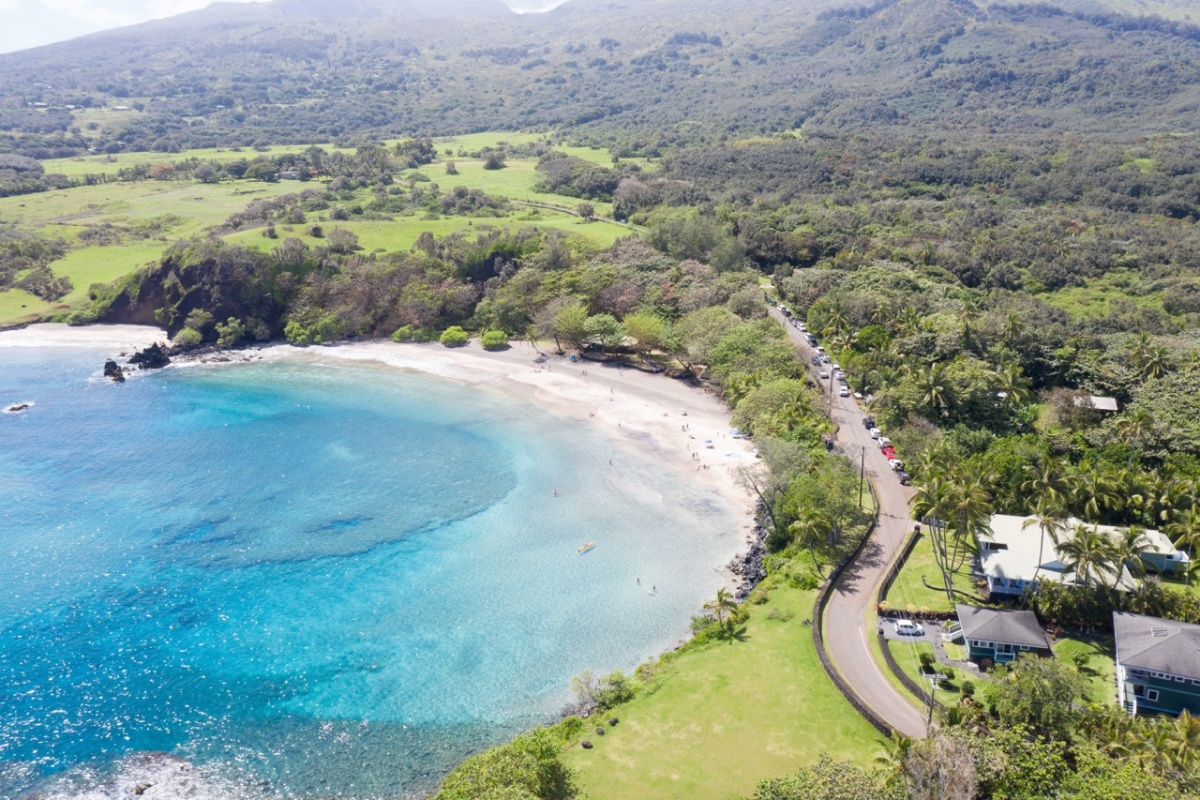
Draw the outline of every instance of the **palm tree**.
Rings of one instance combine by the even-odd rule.
[[[941,364],[934,364],[915,374],[916,381],[921,392],[923,404],[940,412],[944,415],[954,402],[954,391],[947,378],[945,365]]]
[[[722,586],[717,591],[715,598],[705,603],[703,607],[713,612],[720,628],[725,629],[725,613],[731,614],[736,610],[737,606],[736,600],[729,592],[726,587]]]
[[[1123,531],[1121,537],[1112,544],[1115,576],[1112,588],[1116,589],[1120,579],[1122,566],[1128,566],[1132,575],[1139,577],[1145,573],[1145,565],[1140,555],[1152,546],[1143,527],[1132,525]]]
[[[1030,388],[1030,382],[1024,375],[1020,365],[1010,362],[997,372],[999,390],[1005,393],[1004,404],[1011,407],[1021,405],[1032,399],[1033,393]]]
[[[800,511],[799,518],[789,525],[789,531],[807,546],[815,566],[822,577],[824,576],[823,569],[817,558],[816,548],[818,543],[832,531],[833,524],[825,510],[806,507]]]
[[[1072,476],[1070,495],[1077,513],[1093,522],[1101,521],[1106,511],[1119,508],[1122,500],[1117,483],[1101,468],[1083,464]]]
[[[886,775],[885,782],[886,786],[892,787],[903,784],[905,764],[916,741],[912,738],[893,730],[890,735],[889,741],[881,743],[881,752],[875,757],[874,761]]]
[[[1129,462],[1127,468],[1132,470],[1132,462],[1135,449],[1137,444],[1145,439],[1152,430],[1154,422],[1149,413],[1142,409],[1137,409],[1127,413],[1115,423],[1114,429],[1118,437],[1129,449]]]
[[[1071,538],[1059,545],[1059,554],[1068,570],[1075,573],[1077,583],[1100,585],[1103,574],[1113,567],[1115,558],[1115,548],[1107,537],[1099,533],[1097,526],[1081,525],[1076,525]],[[1119,582],[1121,571],[1118,564],[1115,570]]]
[[[1047,457],[1034,464],[1025,464],[1024,471],[1028,477],[1020,486],[1022,492],[1031,497],[1046,497],[1048,501],[1059,507],[1065,506],[1072,487],[1072,480],[1066,472],[1062,459]]]
[[[1194,561],[1196,543],[1200,543],[1200,510],[1191,507],[1179,514],[1177,519],[1167,526],[1167,532],[1171,537],[1176,547],[1186,548],[1189,555],[1189,562]],[[1190,583],[1190,568],[1185,574],[1185,583]]]
[[[1031,516],[1023,522],[1022,529],[1035,525],[1040,529],[1038,560],[1031,582],[1031,586],[1036,587],[1039,572],[1044,561],[1044,543],[1048,534],[1057,551],[1060,543],[1060,535],[1065,529],[1065,523],[1061,518],[1061,508],[1045,496],[1041,496],[1036,499],[1031,508]]]

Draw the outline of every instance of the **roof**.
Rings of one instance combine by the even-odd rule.
[[[1085,399],[1090,401],[1090,407],[1096,410],[1111,412],[1115,412],[1119,410],[1118,401],[1114,398],[1102,396],[1089,396]],[[1083,406],[1085,397],[1075,397],[1073,403],[1077,406]]]
[[[995,515],[990,518],[989,529],[978,536],[981,545],[980,564],[983,573],[988,576],[1030,581],[1036,571],[1038,575],[1052,581],[1074,582],[1074,573],[1067,572],[1051,536],[1043,532],[1033,517],[1021,517],[1009,515]],[[1147,543],[1145,552],[1166,555],[1176,554],[1181,561],[1186,561],[1186,555],[1178,551],[1166,535],[1157,530],[1147,529],[1142,532]],[[1073,539],[1075,528],[1087,524],[1074,517],[1063,520],[1064,528],[1059,535],[1060,542]],[[1115,541],[1124,535],[1125,529],[1114,526],[1096,525],[1091,527]],[[1123,566],[1119,587],[1128,590],[1136,587],[1136,581]],[[1110,570],[1101,575],[1101,581],[1111,585],[1114,577]],[[1040,569],[1038,557],[1040,552],[1042,557]]]
[[[1163,672],[1182,677],[1200,679],[1200,625],[1191,624],[1124,612],[1113,612],[1117,662],[1122,665],[1152,671]]]
[[[1034,613],[1028,610],[1000,610],[980,608],[960,604],[955,607],[965,637],[970,639],[1048,649],[1050,644]]]

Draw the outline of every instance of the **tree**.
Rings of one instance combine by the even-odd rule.
[[[1024,521],[1022,525],[1023,529],[1034,525],[1038,526],[1040,531],[1038,557],[1038,562],[1031,580],[1031,589],[1036,586],[1040,570],[1044,562],[1044,548],[1045,540],[1048,534],[1057,549],[1059,545],[1061,533],[1065,530],[1065,523],[1062,519],[1061,508],[1045,495],[1036,498],[1031,509],[1031,516]]]
[[[974,755],[964,742],[941,733],[936,733],[910,746],[904,760],[903,772],[909,800],[975,800],[977,780]]]
[[[1099,532],[1097,526],[1076,525],[1071,538],[1063,542],[1059,547],[1059,554],[1068,570],[1075,573],[1077,583],[1088,584],[1096,586],[1103,585],[1102,576],[1111,569],[1115,572],[1114,586],[1119,582],[1121,574],[1121,564],[1115,564],[1116,552],[1114,546],[1108,538]]]
[[[1127,566],[1134,576],[1144,575],[1145,569],[1142,554],[1152,546],[1143,527],[1134,525],[1123,530],[1120,538],[1111,544],[1112,548],[1112,557],[1114,564],[1114,579],[1111,589],[1116,589],[1122,573],[1122,566]]]
[[[1076,718],[1072,705],[1083,689],[1083,684],[1079,674],[1057,660],[1026,655],[1021,655],[988,691],[992,706],[1007,727],[1024,726],[1032,733],[1052,741],[1068,741]]]
[[[499,170],[506,167],[505,158],[503,153],[496,151],[490,151],[486,156],[483,165],[483,169],[488,170]]]
[[[328,235],[327,240],[330,251],[335,253],[347,255],[359,249],[359,242],[357,234],[348,229],[338,227],[331,230]]]
[[[665,328],[664,320],[654,313],[641,311],[626,315],[623,321],[624,328],[627,335],[635,340],[634,348],[643,354],[648,353],[661,345]]]
[[[587,325],[588,317],[586,308],[577,300],[570,298],[556,311],[553,317],[553,327],[557,344],[560,337],[577,347],[583,344],[587,336]]]
[[[1171,536],[1176,547],[1186,548],[1189,555],[1190,560],[1194,560],[1196,544],[1200,542],[1200,510],[1192,507],[1181,512],[1176,520],[1168,525],[1166,530]],[[1190,570],[1184,578],[1190,584]]]
[[[817,545],[828,536],[833,526],[832,522],[823,509],[805,507],[800,512],[800,517],[789,525],[789,531],[808,548],[814,564],[819,574],[823,576],[823,569],[817,558]]]
[[[588,317],[584,325],[584,330],[588,338],[597,342],[605,349],[609,349],[619,346],[625,337],[625,330],[619,321],[609,313],[602,313]]]
[[[456,165],[454,161],[447,161],[445,167],[445,173],[448,175],[459,175]]]
[[[816,764],[788,777],[765,780],[758,784],[750,800],[901,800],[905,795],[900,785],[889,786],[879,775],[872,774],[847,762],[835,762],[823,755]]]
[[[714,599],[706,602],[704,608],[710,610],[715,617],[719,627],[725,629],[726,615],[731,614],[737,609],[737,603],[732,594],[723,586],[718,589]]]
[[[225,324],[217,323],[216,328],[218,335],[217,344],[223,346],[229,346],[240,342],[246,335],[246,329],[242,322],[236,318],[230,317]]]
[[[595,213],[595,207],[590,203],[586,202],[582,202],[577,205],[576,210],[577,215],[587,221],[593,220]]]
[[[547,729],[537,729],[514,739],[509,743],[466,759],[445,778],[436,796],[436,800],[481,800],[485,798],[509,800],[568,800],[576,796],[569,769],[559,760],[560,744]]]

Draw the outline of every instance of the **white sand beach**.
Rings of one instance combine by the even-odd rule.
[[[750,442],[730,436],[729,410],[720,398],[668,377],[555,355],[552,348],[521,342],[504,352],[486,352],[473,340],[467,347],[448,349],[438,344],[398,344],[385,341],[302,348],[282,344],[203,357],[203,361],[289,360],[328,361],[332,359],[370,363],[433,375],[471,385],[484,385],[590,423],[625,446],[650,454],[716,491],[746,513],[743,535],[748,535],[753,522],[754,497],[740,486],[733,471],[739,466],[753,463],[755,457]],[[118,357],[167,339],[164,331],[148,326],[106,325],[74,327],[58,324],[42,324],[0,333],[0,347],[85,347],[106,350],[105,357]]]

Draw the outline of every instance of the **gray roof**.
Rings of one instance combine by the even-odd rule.
[[[955,607],[965,638],[970,639],[1048,649],[1050,644],[1034,613],[1028,610],[1000,610],[979,608],[960,604]]]
[[[1182,677],[1200,679],[1200,625],[1196,625],[1124,612],[1114,612],[1113,616],[1117,661],[1124,666],[1167,673]]]

